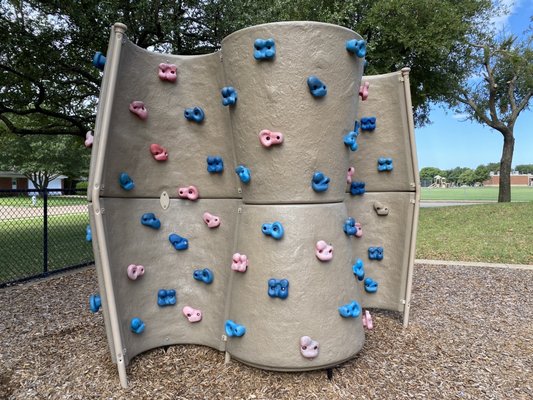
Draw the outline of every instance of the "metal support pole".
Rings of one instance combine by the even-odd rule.
[[[47,206],[48,208],[47,202],[48,196],[46,187],[43,191],[43,208],[44,206],[43,213],[43,274],[46,275],[48,274],[48,213]]]

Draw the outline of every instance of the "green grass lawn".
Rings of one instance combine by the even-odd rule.
[[[428,208],[421,208],[419,223],[416,254],[416,258],[427,259],[465,261],[478,261],[500,263],[533,264],[533,202],[526,203],[503,203],[450,207]]]
[[[0,197],[0,206],[32,207],[38,207],[43,208],[44,202],[42,196],[38,197],[37,200],[36,206],[33,206],[31,196],[24,194],[19,194],[16,196]],[[84,195],[77,195],[75,196],[48,196],[47,203],[49,207],[58,206],[83,205],[87,204],[87,197]]]
[[[8,220],[0,221],[0,282],[5,282],[26,277],[43,272],[43,225],[42,218],[27,218],[29,219]],[[88,223],[88,213],[83,213],[52,216],[48,218],[48,267],[50,271],[94,260],[91,244],[85,241],[85,230]]]
[[[469,200],[473,201],[477,200],[484,201],[497,201],[498,195],[498,187],[467,187],[463,188],[422,188],[421,193],[421,200],[446,200],[450,201],[459,200]],[[523,187],[517,186],[511,188],[511,197],[513,202],[533,201],[533,187]]]

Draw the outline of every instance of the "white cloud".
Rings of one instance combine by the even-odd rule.
[[[466,113],[459,113],[457,114],[453,114],[452,117],[453,119],[460,120],[464,120],[470,116],[470,114]]]
[[[518,8],[520,7],[522,0],[499,0],[494,3],[501,6],[508,11],[504,14],[499,16],[492,17],[491,21],[495,26],[498,31],[503,30],[507,25],[509,19],[511,15],[515,13]]]

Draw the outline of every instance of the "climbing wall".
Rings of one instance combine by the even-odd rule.
[[[117,363],[122,386],[127,386],[125,367],[134,356],[153,347],[181,343],[206,345],[226,352],[229,356],[260,368],[291,371],[326,368],[353,357],[364,346],[363,307],[376,307],[403,311],[407,320],[418,194],[407,71],[361,80],[366,49],[364,41],[350,30],[333,25],[307,22],[265,24],[236,32],[223,40],[221,51],[210,55],[189,57],[157,54],[138,48],[126,38],[124,24],[114,25],[106,59],[99,54],[93,62],[105,70],[94,138],[88,197],[100,294],[91,298],[93,312],[102,306],[112,359]]]

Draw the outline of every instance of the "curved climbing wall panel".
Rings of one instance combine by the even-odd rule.
[[[113,26],[105,67],[100,55],[96,63],[104,72],[93,147],[89,193],[91,223],[100,294],[91,298],[91,310],[103,309],[110,349],[123,386],[127,385],[125,367],[135,355],[155,347],[180,343],[208,345],[248,364],[265,369],[291,371],[327,368],[354,357],[364,345],[363,307],[378,307],[402,311],[407,322],[418,200],[412,126],[407,72],[361,79],[366,51],[365,42],[354,32],[335,25],[306,22],[265,24],[236,32],[223,40],[221,51],[210,55],[190,57],[158,54],[140,49],[126,38],[123,24]],[[365,100],[369,88],[368,105],[358,112],[359,97]],[[369,134],[368,124],[378,126]],[[375,120],[362,119],[368,112]]]

